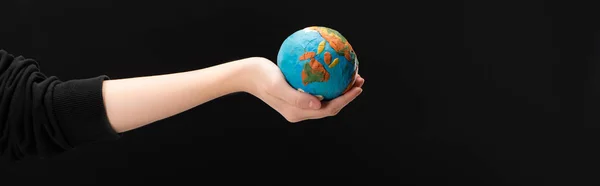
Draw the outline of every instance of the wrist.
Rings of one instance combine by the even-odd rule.
[[[264,72],[265,65],[273,65],[271,61],[265,58],[261,57],[252,57],[246,58],[238,61],[242,67],[240,73],[235,75],[236,81],[240,82],[238,88],[239,91],[249,93],[253,95],[257,95],[260,88],[264,82],[264,78],[260,77],[264,76],[265,70]]]

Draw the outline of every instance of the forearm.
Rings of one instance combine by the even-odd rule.
[[[249,68],[260,58],[250,58],[226,63],[202,69],[179,73],[105,81],[103,87],[103,94],[108,117],[111,124],[118,133],[134,129],[159,120],[164,119],[177,114],[214,99],[231,93],[245,91],[249,85],[248,80],[250,75]]]

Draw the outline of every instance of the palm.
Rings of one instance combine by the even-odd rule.
[[[360,75],[356,76],[354,88],[337,98],[330,101],[321,103],[321,101],[316,97],[306,93],[298,91],[291,87],[285,79],[278,66],[270,60],[265,59],[259,66],[258,73],[257,90],[251,93],[260,99],[281,114],[287,120],[293,123],[303,121],[309,119],[317,119],[335,115],[358,96],[362,91],[362,87],[364,80]]]

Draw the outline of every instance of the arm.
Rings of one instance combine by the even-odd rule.
[[[230,62],[202,69],[185,72],[153,76],[132,78],[117,80],[109,80],[104,82],[104,96],[106,108],[109,120],[116,131],[120,133],[140,127],[145,125],[177,114],[214,99],[231,93],[245,91],[250,87],[246,80],[251,79],[251,75],[248,69],[252,68],[252,64],[257,62],[255,57],[242,60]]]
[[[294,122],[325,117],[334,115],[362,92],[361,87],[365,80],[358,76],[354,88],[338,98],[323,104],[315,97],[295,90],[289,86],[277,66],[267,59],[257,57],[244,59],[193,71],[161,75],[114,80],[109,80],[108,76],[98,76],[93,78],[63,81],[54,76],[48,77],[39,71],[39,66],[36,61],[19,56],[15,57],[0,49],[0,154],[11,160],[19,160],[27,156],[50,157],[76,147],[102,140],[118,139],[121,133],[179,113],[216,98],[234,92],[247,92],[259,98],[281,114],[290,122]]]
[[[119,80],[109,80],[104,82],[104,99],[109,120],[113,128],[119,133],[135,129],[148,124],[177,114],[224,95],[236,92],[247,92],[259,98],[279,112],[290,122],[296,122],[308,119],[320,118],[337,114],[341,109],[362,91],[360,87],[364,81],[360,78],[355,90],[340,98],[332,101],[321,108],[321,103],[316,97],[295,90],[288,85],[277,66],[266,58],[254,57],[226,63],[202,69],[179,73],[154,76],[132,78]]]

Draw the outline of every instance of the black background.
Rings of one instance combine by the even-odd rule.
[[[51,159],[0,163],[0,185],[58,184],[63,185],[163,184],[176,185],[190,184],[217,185],[275,184],[328,185],[448,185],[452,184],[503,185],[598,185],[600,161],[598,116],[599,96],[599,15],[592,5],[556,3],[431,3],[356,1],[255,2],[209,1],[112,1],[106,0],[66,1],[1,0],[0,5],[0,48],[14,54],[33,58],[40,62],[44,73],[65,80],[107,75],[114,79],[194,70],[245,57],[261,56],[274,60],[282,40],[298,29],[313,25],[328,26],[341,32],[352,44],[360,60],[360,73],[366,80],[363,94],[335,117],[289,125],[280,115],[258,99],[246,94],[236,94],[220,98],[175,116],[126,133],[119,141],[102,142],[78,148]]]

